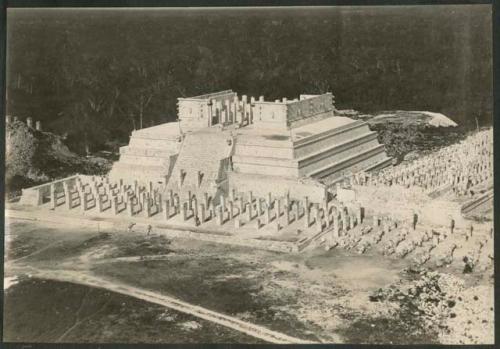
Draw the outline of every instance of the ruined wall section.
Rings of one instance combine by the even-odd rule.
[[[333,104],[333,96],[330,92],[322,95],[301,95],[300,99],[288,100],[285,98],[272,102],[260,100],[253,103],[253,123],[257,128],[268,129],[286,130],[292,127],[297,127],[308,123],[317,121],[329,117],[333,116],[334,105]]]
[[[310,122],[314,122],[325,118],[333,116],[334,104],[333,94],[329,93],[315,96],[307,95],[301,95],[299,101],[295,101],[287,104],[287,121],[289,127],[298,127]]]

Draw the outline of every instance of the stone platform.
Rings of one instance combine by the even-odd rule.
[[[304,189],[292,188],[295,186],[302,187],[306,184],[315,193],[321,185],[329,187],[345,175],[352,172],[387,166],[392,161],[385,153],[384,146],[378,143],[376,133],[370,130],[365,122],[353,120],[345,117],[329,117],[287,130],[261,129],[252,125],[237,131],[233,160],[234,173],[229,174],[234,187],[243,185],[249,190],[253,186],[257,192],[261,186],[281,188],[286,187],[291,192]]]
[[[147,184],[150,180],[155,183],[166,184],[176,160],[177,155],[182,144],[182,138],[178,123],[167,123],[156,126],[133,131],[130,140],[129,145],[120,148],[120,158],[118,162],[114,163],[113,167],[109,174],[110,179],[114,181],[124,180],[128,182],[138,181],[142,184]]]

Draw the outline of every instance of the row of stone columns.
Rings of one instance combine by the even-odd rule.
[[[374,175],[363,172],[352,174],[346,179],[350,184],[361,185],[402,185],[407,187],[416,186],[421,187],[426,191],[431,192],[443,187],[451,186],[456,195],[469,195],[469,189],[491,178],[493,173],[492,168],[493,160],[492,143],[492,131],[482,131],[470,137],[458,144],[443,148],[438,151],[406,165],[385,169]]]
[[[216,117],[219,123],[224,125],[227,124],[232,124],[247,125],[253,123],[253,120],[255,112],[255,106],[256,100],[254,97],[250,97],[250,101],[246,95],[242,96],[241,101],[236,94],[231,101],[231,99],[220,100],[214,99],[210,100],[209,107],[209,111],[210,127],[212,124],[212,118]],[[259,98],[259,102],[263,102],[265,97],[261,96]]]

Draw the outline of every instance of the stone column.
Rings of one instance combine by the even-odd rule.
[[[209,205],[210,218],[214,218],[215,214],[215,209],[213,200],[212,200]]]
[[[240,216],[245,210],[245,206],[246,206],[244,202],[242,197],[240,197],[238,201],[238,204]]]
[[[196,197],[193,197],[192,201],[191,199],[191,204],[193,212],[194,218],[195,216],[195,222],[197,217],[198,219],[198,203]]]
[[[198,188],[201,187],[202,181],[202,172],[198,170],[197,173],[197,186]]]
[[[379,219],[377,215],[374,215],[373,218],[373,228],[376,229],[379,225]]]
[[[180,198],[178,194],[175,194],[173,198],[174,205],[175,209],[175,213],[173,214],[176,214],[180,212]]]
[[[225,212],[226,208],[225,198],[223,194],[221,194],[220,197],[220,206],[222,207],[222,211]]]
[[[244,121],[248,121],[248,110],[247,97],[248,96],[244,95],[242,97],[242,124]]]
[[[88,209],[88,205],[87,194],[85,190],[82,190],[81,202],[83,206],[83,208],[82,206],[83,211],[87,211]]]
[[[134,180],[134,190],[135,196],[137,196],[138,198],[139,194],[139,190],[138,181],[136,180]]]
[[[286,208],[290,208],[290,196],[288,191],[285,196],[285,201],[284,205]]]
[[[71,192],[70,192],[68,184],[65,182],[63,182],[63,183],[66,205],[68,209],[72,209],[72,199]]]
[[[116,216],[119,212],[118,211],[118,207],[117,198],[116,196],[114,197],[113,198],[111,202],[112,206],[112,210]]]
[[[178,179],[179,189],[182,186],[183,182],[183,176],[184,178],[183,171],[184,173],[183,169],[179,169],[178,175]]]
[[[318,220],[317,220],[315,225],[316,229],[317,232],[320,233],[324,230],[323,229],[321,218]]]
[[[262,213],[262,205],[261,198],[257,198],[256,200],[257,206],[257,216],[260,216]]]
[[[206,212],[205,205],[202,203],[200,203],[200,209],[199,207],[200,217],[200,222],[203,223],[206,221]]]
[[[165,202],[165,208],[164,210],[165,218],[167,221],[170,217],[170,202],[171,201],[167,200]]]
[[[84,197],[83,191],[80,185],[77,185],[77,190],[80,203],[81,204],[79,206],[80,210],[84,211],[84,204],[83,202],[84,200],[83,195]]]
[[[223,223],[223,211],[222,206],[217,206],[216,223],[217,225],[221,226]]]
[[[234,96],[233,103],[232,108],[233,106],[233,117],[234,123],[240,123],[241,125],[241,122],[238,117],[238,112],[239,100],[237,96]]]
[[[252,96],[250,100],[249,117],[249,124],[251,124],[253,123],[253,119],[255,104],[255,97]]]
[[[357,219],[360,225],[363,221],[363,207],[359,206],[357,209],[357,217],[356,215]]]
[[[127,205],[127,212],[129,216],[133,216],[134,212],[133,205],[133,201],[132,197],[129,197]]]
[[[333,233],[334,237],[338,238],[340,235],[340,230],[339,221],[338,219],[334,219],[333,222]]]
[[[232,200],[230,200],[229,203],[229,219],[232,219],[234,216],[234,205]]]
[[[306,207],[305,210],[304,224],[304,228],[309,228],[310,222],[310,211],[308,207]]]
[[[357,216],[354,214],[353,213],[350,217],[351,227],[352,228],[356,227],[357,225]]]
[[[207,208],[209,204],[209,200],[208,193],[206,192],[203,193],[204,200],[204,204]]]
[[[250,203],[246,203],[246,210],[245,210],[247,218],[247,221],[251,221],[252,219],[252,212]]]
[[[100,213],[103,212],[104,208],[103,210],[103,203],[101,197],[101,196],[98,192],[95,197],[96,199],[96,203],[98,208],[98,212]]]
[[[279,198],[278,197],[275,201],[276,215],[277,220],[281,215],[281,199]]]
[[[290,224],[290,211],[288,207],[288,206],[285,205],[285,211],[284,209],[285,215],[285,221],[287,225]]]
[[[227,123],[231,124],[232,122],[232,120],[230,116],[230,100],[225,100],[225,118],[227,122]]]
[[[300,218],[300,201],[297,201],[295,204],[295,215],[297,222]]]
[[[155,204],[156,204],[158,208],[158,212],[162,211],[163,209],[163,204],[162,195],[159,193],[158,192],[155,196]]]
[[[182,211],[182,217],[183,221],[186,221],[187,219],[187,208],[188,210],[187,204],[188,203],[184,202],[183,201],[181,209]]]
[[[316,213],[315,222],[316,225],[322,225],[321,218],[321,214],[320,209],[316,209],[315,212]]]

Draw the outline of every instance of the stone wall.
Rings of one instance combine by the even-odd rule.
[[[330,92],[325,94],[315,96],[305,95],[301,95],[301,99],[287,104],[287,115],[288,125],[292,126],[299,123],[304,120],[312,117],[324,114],[327,116],[333,116],[333,96]]]
[[[253,121],[256,127],[266,129],[287,129],[287,104],[280,102],[255,102]]]

